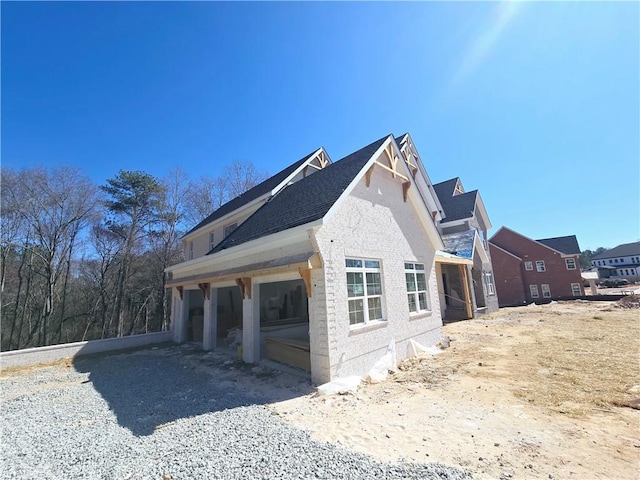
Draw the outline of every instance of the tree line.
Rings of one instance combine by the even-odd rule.
[[[167,330],[169,326],[170,296],[166,292],[165,268],[183,260],[181,238],[187,231],[220,206],[265,179],[268,175],[249,162],[233,161],[218,177],[203,176],[193,181],[182,169],[175,169],[161,179],[141,171],[121,170],[102,185],[96,185],[82,170],[64,166],[48,168],[41,166],[18,169],[2,168],[0,172],[0,233],[0,347],[2,351]]]

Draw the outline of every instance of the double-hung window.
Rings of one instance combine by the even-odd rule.
[[[565,261],[566,266],[567,270],[575,270],[576,268],[576,262],[574,258],[566,258]]]
[[[546,271],[545,262],[541,260],[537,261],[536,262],[536,270],[539,272],[544,272]]]
[[[579,283],[571,283],[572,295],[575,296],[580,296],[581,294],[581,288]]]
[[[214,232],[210,232],[209,237],[209,249],[211,250],[214,248],[215,244],[215,237]]]
[[[365,324],[374,321],[383,320],[381,263],[379,260],[346,258],[346,271],[348,298],[348,303],[349,319],[350,325]]]
[[[525,261],[524,264],[525,270],[529,271],[533,270],[533,263],[530,261]]]
[[[545,298],[549,298],[551,297],[550,286],[547,284],[541,284],[541,288],[543,297]]]
[[[493,275],[491,272],[483,272],[486,286],[487,294],[490,295],[495,295],[495,288],[494,284]]]
[[[410,313],[415,313],[429,310],[426,275],[424,264],[418,263],[413,263],[405,262],[405,272],[406,284],[408,295],[408,304]]]
[[[529,285],[530,293],[531,297],[534,298],[539,298],[539,294],[538,287],[537,285]]]

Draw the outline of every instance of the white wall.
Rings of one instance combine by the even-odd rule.
[[[312,354],[312,370],[316,365],[322,369],[323,360],[328,359],[328,372],[315,375],[314,382],[327,381],[332,378],[356,374],[364,375],[385,352],[390,341],[395,341],[399,361],[408,356],[408,340],[412,338],[424,345],[433,345],[441,339],[442,323],[436,282],[435,251],[416,217],[416,213],[411,203],[403,201],[402,182],[381,169],[375,169],[371,179],[371,186],[367,188],[363,179],[326,225],[317,230],[315,237],[323,259],[323,280],[324,298],[313,298],[311,322]],[[386,322],[362,326],[349,326],[345,257],[378,259],[382,260],[383,306]],[[431,307],[431,313],[409,317],[404,266],[405,261],[424,262],[427,273]],[[326,353],[321,346],[326,340]],[[320,340],[315,346],[313,338]],[[315,276],[314,283],[321,283]]]

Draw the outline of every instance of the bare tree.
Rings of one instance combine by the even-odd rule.
[[[31,258],[37,257],[38,261],[29,265],[39,267],[31,272],[38,275],[42,281],[40,285],[41,311],[34,326],[30,329],[29,340],[37,333],[37,345],[48,345],[52,342],[50,324],[54,311],[59,304],[56,300],[64,298],[65,292],[61,291],[63,279],[69,272],[69,264],[78,234],[88,223],[95,212],[97,201],[96,189],[89,179],[81,174],[79,170],[68,167],[61,167],[50,169],[36,167],[21,170],[10,187],[8,193],[12,207],[22,218],[23,225],[30,241],[25,241],[23,248],[29,249]]]

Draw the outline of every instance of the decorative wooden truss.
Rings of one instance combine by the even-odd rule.
[[[303,177],[307,177],[307,172],[310,167],[317,170],[321,170],[329,164],[329,160],[323,148],[321,148],[310,160],[304,168],[303,171]]]
[[[406,203],[407,199],[408,190],[411,185],[411,179],[398,171],[398,162],[401,160],[394,153],[392,144],[389,144],[384,151],[388,165],[386,165],[378,160],[375,161],[365,174],[366,186],[369,187],[371,175],[376,166],[391,174],[393,178],[397,178],[402,181],[403,199]]]

